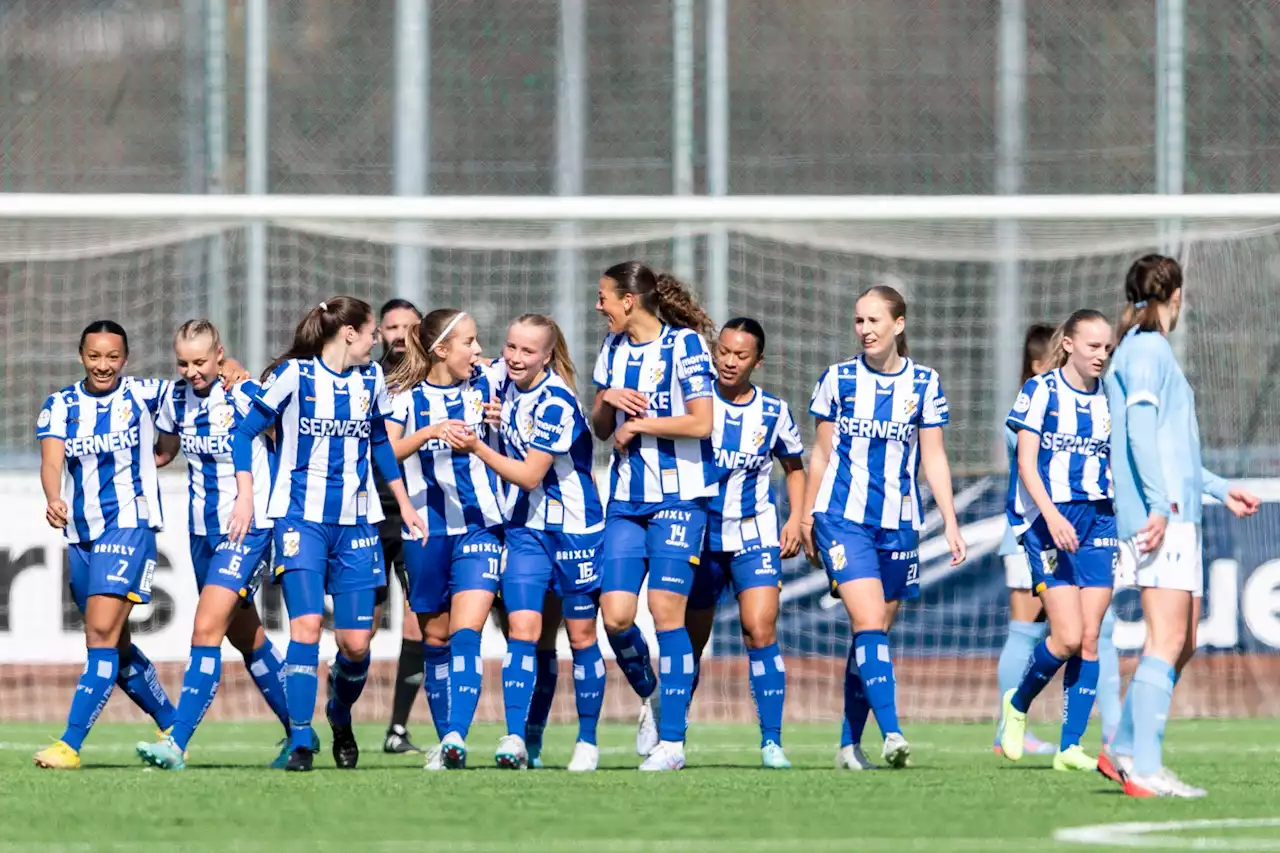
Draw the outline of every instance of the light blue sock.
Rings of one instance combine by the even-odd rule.
[[[1107,610],[1101,627],[1098,644],[1099,677],[1097,691],[1097,702],[1101,718],[1103,743],[1112,743],[1120,724],[1122,710],[1121,701],[1121,681],[1118,651],[1114,644],[1113,635],[1116,619],[1114,607]]]
[[[502,670],[504,703],[507,734],[524,738],[537,674],[536,642],[509,640]]]
[[[1143,656],[1135,673],[1130,689],[1133,705],[1134,737],[1134,773],[1142,777],[1158,773],[1162,767],[1162,738],[1170,707],[1175,677],[1174,668],[1168,663],[1153,656]]]
[[[157,671],[152,663],[137,645],[131,645],[125,657],[120,658],[116,682],[125,694],[142,710],[155,721],[158,728],[166,731],[173,725],[176,710],[168,698],[159,680]]]
[[[1025,673],[1036,646],[1046,635],[1047,623],[1016,621],[1010,620],[1009,630],[998,660],[998,711],[1002,706],[1004,695],[1010,690],[1018,687]],[[999,743],[998,732],[995,743]]]
[[[185,674],[175,721],[171,736],[180,750],[185,751],[190,740],[216,695],[221,675],[221,651],[219,646],[192,646]]]
[[[844,678],[844,718],[842,723],[841,748],[860,744],[871,709],[866,697],[861,677],[856,660],[856,645],[851,642]]]
[[[69,711],[67,726],[60,740],[79,752],[88,733],[106,704],[117,680],[119,655],[116,648],[90,648],[87,653],[87,662],[78,683]]]
[[[1162,751],[1167,724],[1167,717],[1159,727],[1158,733],[1159,743]],[[1173,688],[1175,689],[1180,680],[1181,673],[1175,670],[1172,679]]]
[[[442,739],[448,731],[449,705],[449,673],[451,658],[450,646],[435,646],[424,643],[424,689],[438,740]]]
[[[473,720],[480,696],[483,677],[483,662],[480,655],[481,637],[478,631],[463,628],[454,632],[451,637],[452,664],[449,681],[449,716],[448,731],[457,733],[465,740]]]
[[[650,698],[657,686],[657,680],[652,668],[649,649],[643,634],[637,626],[633,625],[629,629],[616,635],[608,634],[608,640],[613,651],[617,662],[634,691],[643,699]]]
[[[289,732],[289,716],[285,688],[284,660],[282,655],[269,639],[264,639],[264,643],[245,658],[245,665],[264,699],[284,728],[287,736]]]
[[[291,640],[286,653],[285,676],[286,701],[289,712],[290,749],[303,748],[312,749],[312,722],[318,689],[317,675],[319,654],[319,644]]]
[[[1066,661],[1053,655],[1048,649],[1046,640],[1042,640],[1035,646],[1024,675],[1011,702],[1014,709],[1024,713],[1028,711],[1031,704]]]
[[[770,742],[782,745],[781,734],[786,688],[785,666],[777,642],[760,649],[748,649],[751,691],[756,703],[761,733],[761,747]]]
[[[552,707],[558,682],[558,663],[556,651],[539,649],[536,653],[537,671],[527,717],[525,739],[532,753],[540,751],[544,733]]]
[[[866,697],[883,736],[901,732],[896,710],[896,682],[886,633],[882,631],[861,631],[854,635],[855,657]]]
[[[696,669],[692,645],[687,630],[683,627],[657,633],[660,661],[661,714],[659,722],[659,736],[661,741],[682,743],[685,739],[688,709],[692,696],[692,685]]]
[[[351,710],[361,695],[365,686],[371,661],[368,654],[361,660],[351,660],[338,651],[330,675],[333,688],[332,695],[329,701],[328,715],[331,722],[336,725],[351,725]]]
[[[1110,752],[1118,756],[1127,756],[1132,757],[1134,750],[1133,684],[1132,680],[1121,707],[1121,713],[1118,725],[1109,747]]]
[[[1099,662],[1095,660],[1084,660],[1077,654],[1068,660],[1064,670],[1064,717],[1060,741],[1060,751],[1079,744],[1086,730],[1096,696],[1099,673]]]
[[[604,660],[597,643],[587,648],[573,650],[573,669],[576,706],[579,722],[578,740],[594,745],[597,741],[597,729],[602,707],[606,681]]]

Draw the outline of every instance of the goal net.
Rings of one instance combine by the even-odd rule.
[[[825,366],[853,354],[853,301],[869,285],[890,281],[907,295],[912,357],[940,370],[952,413],[947,441],[970,560],[952,569],[933,513],[922,543],[921,600],[906,607],[892,635],[902,715],[914,720],[985,721],[996,712],[995,664],[1009,617],[998,548],[1007,471],[999,424],[1017,389],[1022,332],[1030,321],[1057,323],[1081,306],[1117,315],[1125,270],[1143,252],[1166,250],[1181,259],[1186,273],[1186,310],[1174,341],[1196,393],[1207,464],[1230,478],[1249,478],[1267,501],[1259,518],[1237,523],[1218,505],[1206,509],[1204,649],[1177,692],[1175,713],[1201,715],[1280,714],[1280,479],[1280,424],[1275,383],[1280,367],[1280,212],[1199,208],[1187,197],[1178,212],[1153,199],[966,199],[439,199],[397,207],[393,199],[169,199],[169,207],[145,196],[109,200],[66,196],[52,206],[0,205],[0,618],[0,720],[61,720],[84,659],[79,619],[65,589],[66,557],[58,535],[44,526],[33,425],[46,394],[79,378],[77,335],[93,318],[117,319],[131,335],[130,374],[171,377],[171,334],[187,318],[208,315],[220,324],[229,352],[255,371],[287,344],[300,315],[325,297],[348,293],[377,305],[394,295],[409,294],[421,308],[459,307],[476,316],[486,352],[499,353],[507,320],[528,310],[550,313],[567,329],[580,374],[588,374],[604,327],[593,309],[599,273],[630,257],[670,270],[691,246],[694,268],[681,271],[702,300],[764,322],[770,345],[756,380],[805,413],[812,385]],[[786,564],[778,636],[788,662],[788,720],[838,722],[849,625],[822,575],[799,559]],[[133,613],[136,641],[160,666],[171,697],[180,685],[195,604],[185,533],[185,487],[178,468],[163,479],[167,527],[161,538],[155,602]],[[722,604],[693,712],[696,719],[746,722],[755,718],[735,609]],[[388,714],[401,615],[397,607],[375,641],[375,677],[356,711],[373,720]],[[266,719],[269,714],[240,665],[229,665],[211,718]],[[490,662],[479,718],[501,720],[501,634],[490,628],[483,649]],[[1128,652],[1142,645],[1140,615],[1134,595],[1122,595],[1117,643]],[[278,588],[267,588],[259,603],[272,637],[283,648],[288,632]],[[606,714],[620,720],[634,715],[635,700],[612,667]],[[570,719],[573,700],[566,669],[554,719]],[[263,253],[253,250],[249,219],[262,216]],[[116,700],[107,715],[136,719],[128,702]],[[409,262],[416,272],[408,290],[396,270]],[[812,421],[801,415],[802,430],[812,439]],[[1182,215],[1176,228],[1156,218]]]

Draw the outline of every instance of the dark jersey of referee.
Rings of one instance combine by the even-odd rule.
[[[377,491],[382,504],[385,518],[379,525],[379,534],[389,584],[392,571],[401,580],[402,589],[406,589],[403,556],[402,520],[399,505],[384,479],[380,475],[375,467],[374,474]],[[385,376],[395,369],[402,357],[398,352],[388,349],[381,362]],[[378,597],[380,601],[385,600],[388,587],[382,587]]]

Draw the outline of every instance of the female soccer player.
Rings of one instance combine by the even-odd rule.
[[[1057,771],[1095,770],[1097,763],[1079,746],[1094,704],[1099,672],[1097,649],[1100,626],[1111,599],[1117,546],[1108,457],[1111,419],[1100,380],[1111,347],[1111,326],[1100,312],[1088,309],[1073,312],[1058,333],[1050,371],[1026,381],[1007,418],[1007,426],[1017,432],[1017,477],[1010,482],[1007,516],[1024,547],[1034,586],[1049,618],[1049,636],[1037,643],[1020,684],[1004,694],[1000,744],[1004,757],[1016,762],[1023,756],[1027,712],[1032,701],[1064,665],[1064,722],[1053,766]]]
[[[409,607],[416,614],[428,643],[447,635],[451,659],[449,666],[427,666],[425,677],[429,693],[447,679],[448,724],[438,749],[428,750],[426,769],[465,768],[466,738],[478,704],[482,682],[481,633],[499,584],[502,547],[502,518],[499,481],[477,456],[454,450],[448,440],[451,434],[472,432],[490,441],[485,406],[496,397],[496,372],[481,366],[476,324],[464,311],[440,308],[427,314],[407,335],[404,358],[389,378],[395,411],[387,428],[397,457],[402,461],[411,501],[425,516],[427,533],[422,541],[405,541]]]
[[[602,344],[593,375],[597,390],[592,411],[592,427],[598,439],[614,438],[602,566],[601,606],[609,641],[632,688],[643,700],[636,750],[647,757],[639,769],[653,772],[683,768],[686,715],[695,676],[694,653],[683,618],[705,532],[709,497],[717,490],[702,467],[701,442],[712,434],[714,370],[704,337],[714,334],[714,324],[681,283],[669,275],[660,275],[636,260],[607,268],[599,282],[597,309],[607,320],[609,333]],[[651,701],[656,685],[646,642],[635,622],[639,593],[647,572],[649,578],[648,603],[657,633],[662,670],[661,713],[656,725]]]
[[[597,642],[596,611],[600,582],[596,559],[605,527],[603,508],[592,477],[592,439],[587,420],[577,399],[575,373],[565,340],[557,324],[545,315],[525,314],[509,325],[504,353],[506,380],[500,384],[501,427],[505,456],[480,440],[475,432],[448,432],[446,438],[455,449],[473,453],[507,484],[505,526],[506,564],[501,580],[502,600],[507,616],[509,640],[503,671],[507,732],[498,745],[494,760],[499,767],[521,769],[528,765],[525,735],[538,672],[537,647],[543,631],[543,601],[550,589],[559,599],[573,655],[579,734],[569,771],[594,771],[598,765],[596,733],[604,693],[605,665]]]
[[[1203,587],[1201,524],[1203,493],[1222,501],[1233,514],[1242,518],[1257,513],[1260,499],[1203,468],[1193,392],[1166,337],[1176,327],[1183,298],[1181,267],[1175,259],[1153,254],[1138,259],[1127,272],[1124,289],[1127,302],[1117,330],[1118,343],[1103,381],[1113,417],[1113,472],[1122,582],[1140,587],[1147,634],[1142,656],[1126,696],[1119,729],[1109,749],[1115,761],[1102,754],[1098,770],[1120,782],[1131,796],[1201,797],[1206,792],[1182,782],[1162,764],[1162,742],[1174,684],[1195,650]]]
[[[136,752],[147,763],[163,769],[183,770],[187,745],[218,689],[221,671],[221,643],[227,637],[242,655],[246,666],[267,703],[285,727],[286,743],[272,766],[282,768],[288,757],[288,714],[283,685],[283,658],[266,636],[251,599],[270,564],[271,521],[265,514],[275,456],[266,436],[254,440],[255,525],[242,544],[229,541],[226,535],[236,491],[231,444],[236,425],[246,417],[260,388],[253,382],[241,382],[230,390],[218,379],[226,359],[217,328],[207,320],[189,320],[176,331],[173,345],[180,381],[169,383],[161,401],[157,421],[159,433],[157,464],[167,464],[181,448],[187,459],[189,501],[188,524],[191,559],[200,596],[192,636],[192,648],[172,734],[158,742],[140,742]]]
[[[998,695],[1002,709],[1004,695],[1019,684],[1035,647],[1045,636],[1046,626],[1043,609],[1038,598],[1032,592],[1031,574],[1025,551],[1009,525],[1006,530],[998,552],[1003,562],[1009,596],[1010,617],[1009,630],[998,661]],[[1050,370],[1050,343],[1055,330],[1047,324],[1037,323],[1028,328],[1024,340],[1021,381],[1024,385],[1033,377]],[[1006,426],[1005,431],[1011,484],[1017,481],[1017,432]],[[1028,730],[1025,737],[1024,752],[1030,754],[1050,754],[1057,752],[1051,744],[1040,740]],[[995,752],[1000,753],[1000,730],[997,726],[994,744]]]
[[[351,728],[351,709],[363,690],[368,671],[376,588],[386,583],[375,526],[382,517],[371,470],[375,465],[397,499],[406,529],[422,533],[425,527],[407,495],[384,425],[390,406],[381,367],[369,361],[375,338],[375,319],[367,302],[341,295],[319,304],[297,325],[292,346],[263,373],[265,385],[248,416],[238,425],[232,445],[238,490],[227,535],[233,542],[244,543],[255,522],[254,438],[276,425],[279,460],[266,515],[274,521],[275,557],[290,620],[290,643],[286,657],[286,686],[291,752],[284,769],[309,772],[314,757],[311,721],[317,693],[316,673],[326,593],[333,597],[333,626],[338,647],[333,694],[325,706],[333,736],[332,751],[338,768],[355,768],[360,753]]]
[[[697,569],[687,619],[696,657],[699,662],[711,631],[716,605],[725,589],[731,585],[737,597],[742,633],[750,664],[750,683],[760,723],[762,764],[765,768],[784,769],[791,766],[782,748],[781,728],[786,686],[785,668],[776,637],[782,559],[798,555],[805,488],[802,439],[786,402],[751,383],[752,372],[763,362],[766,334],[758,320],[738,316],[721,328],[715,347],[714,433],[703,445],[704,462],[719,475],[719,492],[709,502],[707,542]],[[781,529],[771,481],[774,456],[784,469],[790,516]]]
[[[89,324],[80,335],[79,352],[86,378],[49,396],[38,417],[36,435],[41,445],[41,481],[47,503],[46,520],[54,529],[63,529],[68,543],[71,592],[78,610],[83,614],[88,660],[71,703],[67,727],[60,740],[33,756],[36,766],[53,769],[79,769],[82,744],[116,684],[165,731],[173,724],[174,711],[148,658],[131,641],[127,618],[134,604],[149,602],[156,559],[155,533],[162,525],[155,457],[155,420],[166,382],[122,376],[130,352],[126,331],[114,321],[100,320]]]
[[[850,730],[843,737],[839,764],[850,769],[868,768],[859,744],[869,706],[884,737],[882,757],[892,768],[906,767],[910,749],[897,720],[894,676],[887,637],[901,601],[918,597],[918,545],[922,506],[915,484],[917,461],[921,464],[943,520],[953,566],[962,563],[967,554],[954,509],[950,472],[941,429],[948,421],[948,407],[937,372],[908,358],[905,299],[894,288],[877,284],[861,294],[855,306],[855,329],[864,350],[858,357],[829,367],[815,386],[809,410],[818,421],[807,484],[802,535],[807,556],[813,564],[824,566],[851,619],[853,633],[845,684],[845,711]]]

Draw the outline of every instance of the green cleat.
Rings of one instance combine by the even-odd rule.
[[[1087,771],[1091,772],[1097,770],[1098,766],[1097,759],[1087,755],[1079,745],[1074,745],[1064,750],[1060,751],[1055,754],[1052,765],[1054,770],[1062,772]]]
[[[159,769],[179,771],[185,769],[185,762],[183,750],[178,747],[172,738],[167,736],[163,740],[156,742],[139,742],[136,746],[136,752],[143,762]]]
[[[1012,704],[1012,699],[1016,693],[1016,689],[1009,689],[1003,698],[1002,715],[1000,726],[1000,744],[1003,757],[1015,762],[1021,759],[1024,753],[1027,721],[1026,713],[1017,711]]]
[[[771,769],[788,769],[792,766],[781,745],[769,740],[761,749],[762,764],[764,768]]]
[[[292,751],[290,744],[290,739],[287,737],[279,742],[280,747],[280,751],[276,758],[268,765],[272,769],[285,769]],[[311,751],[314,753],[319,752],[321,744],[319,736],[313,728],[311,735]]]

